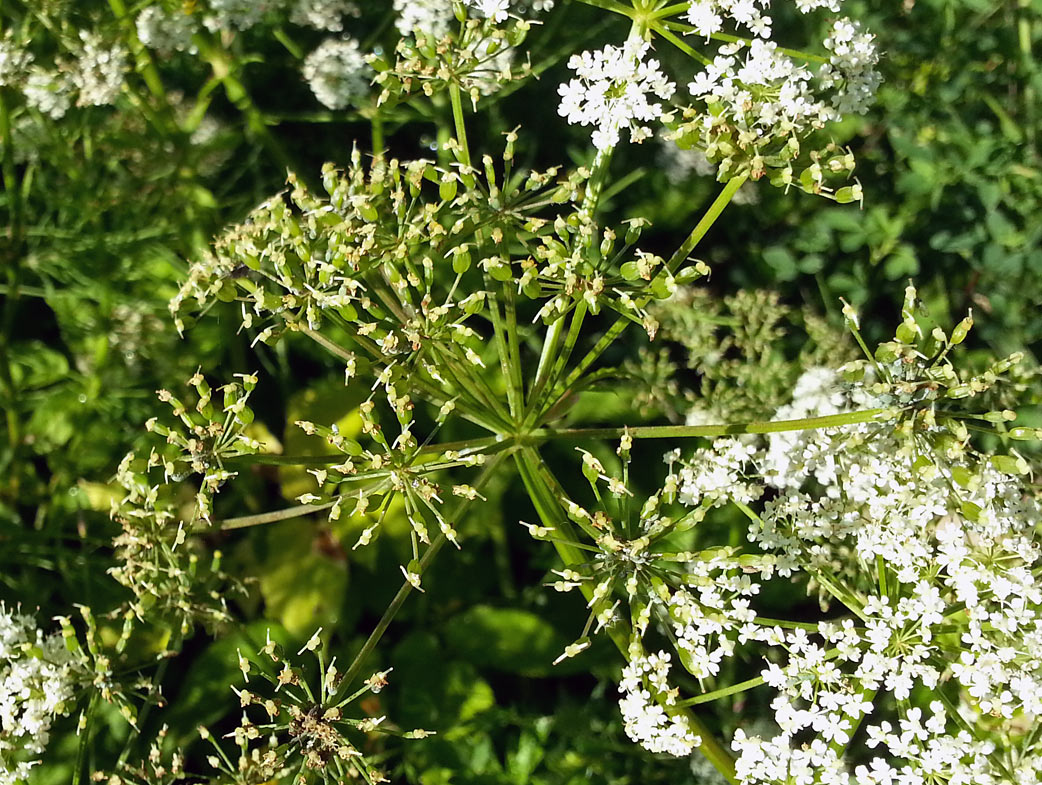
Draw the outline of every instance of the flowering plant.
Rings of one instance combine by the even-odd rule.
[[[575,414],[610,383],[631,390],[632,374],[614,358],[656,339],[695,353],[696,337],[683,331],[712,267],[693,255],[740,190],[759,183],[848,204],[863,200],[853,153],[828,138],[836,122],[866,109],[880,81],[873,37],[831,0],[773,9],[765,0],[581,0],[602,18],[624,18],[629,30],[601,48],[569,52],[557,94],[559,123],[591,129],[580,162],[534,165],[523,125],[486,144],[478,125],[512,91],[532,88],[550,63],[532,62],[523,47],[563,9],[506,0],[394,3],[392,18],[340,0],[256,3],[147,4],[133,11],[112,0],[122,40],[104,45],[84,33],[80,63],[36,71],[37,53],[6,36],[0,54],[0,86],[16,87],[25,116],[50,115],[119,101],[130,59],[155,98],[163,93],[155,54],[203,59],[263,144],[291,163],[240,79],[234,47],[269,34],[293,55],[316,103],[366,122],[369,142],[356,140],[343,165],[290,171],[285,188],[224,230],[191,264],[169,302],[173,325],[185,335],[215,316],[230,321],[269,370],[297,353],[334,367],[340,416],[285,416],[312,452],[286,451],[265,426],[254,396],[271,374],[244,371],[213,387],[200,368],[181,389],[157,392],[170,413],[148,419],[143,444],[120,462],[107,500],[116,533],[109,573],[127,593],[102,613],[47,636],[28,617],[1,609],[0,782],[21,782],[47,747],[49,724],[80,709],[74,781],[161,782],[384,781],[389,744],[380,731],[420,744],[430,732],[396,730],[378,703],[389,668],[361,681],[391,624],[414,592],[436,595],[433,566],[447,542],[465,555],[487,512],[513,479],[527,497],[524,529],[540,544],[552,588],[582,594],[586,621],[553,665],[579,668],[603,636],[621,655],[619,714],[626,736],[653,754],[701,758],[728,783],[1006,782],[1042,776],[1038,739],[1038,499],[1030,484],[1031,454],[1011,446],[1038,437],[1012,410],[1029,377],[1019,353],[977,368],[957,357],[973,323],[969,316],[950,331],[933,323],[911,285],[893,339],[870,351],[852,306],[842,312],[861,359],[820,329],[821,360],[774,389],[736,392],[710,351],[687,359],[705,380],[700,396],[672,374],[645,399],[653,406],[668,400],[675,424],[647,424],[633,412]],[[282,521],[320,527],[344,562],[396,538],[392,572],[403,580],[364,639],[348,642],[316,631],[297,653],[315,652],[317,670],[294,664],[269,629],[259,647],[243,610],[255,601],[246,568],[227,566],[223,546]],[[667,247],[645,215],[618,217],[609,200],[628,184],[612,164],[652,138],[714,174],[716,195],[680,242]],[[147,753],[135,752],[153,711],[163,710],[169,666],[203,635],[244,639],[235,689],[241,720],[203,722],[190,742],[156,729]],[[131,725],[117,755],[98,767],[90,754],[109,704]],[[293,504],[243,510],[238,491],[272,470],[283,472],[280,491]],[[772,40],[817,14],[825,36],[807,52]],[[766,358],[771,328],[716,344]],[[177,129],[197,129],[209,106],[203,91]],[[418,123],[435,126],[423,149],[400,153]],[[800,596],[775,616],[766,597],[779,592]],[[324,38],[305,55],[292,26]],[[339,647],[354,653],[343,673],[326,653]],[[646,459],[663,438],[671,443],[662,462]],[[769,298],[727,307],[769,311]],[[703,710],[717,700],[732,708],[716,716]],[[193,765],[201,747],[209,769]]]

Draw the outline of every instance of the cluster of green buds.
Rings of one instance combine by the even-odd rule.
[[[358,689],[350,693],[334,657],[327,660],[319,629],[297,653],[313,652],[317,662],[316,684],[312,685],[305,667],[293,665],[280,645],[268,638],[264,646],[251,658],[239,653],[239,665],[247,686],[236,690],[243,712],[239,725],[229,735],[239,752],[234,762],[219,741],[204,726],[199,730],[201,738],[209,742],[215,751],[207,758],[212,767],[241,785],[285,777],[296,785],[312,782],[337,783],[359,778],[367,783],[388,782],[386,776],[369,762],[358,748],[359,741],[369,735],[378,733],[406,738],[423,738],[431,734],[421,730],[402,732],[390,726],[383,716],[350,717],[346,713],[350,704],[369,694],[368,707],[379,706],[376,697],[387,684],[388,671],[375,673]],[[262,692],[249,689],[258,680],[266,685]]]
[[[570,214],[558,217],[552,222],[541,222],[535,228],[540,229],[539,245],[533,249],[533,260],[522,262],[522,274],[518,280],[520,289],[527,297],[544,300],[536,316],[548,325],[577,308],[597,316],[605,306],[644,328],[650,338],[654,338],[659,324],[649,311],[650,303],[670,298],[679,286],[689,284],[710,273],[709,267],[701,260],[681,267],[688,260],[668,260],[635,247],[647,222],[643,219],[631,219],[620,232],[609,227],[600,230],[584,209],[580,208]]]
[[[867,391],[881,403],[898,411],[900,431],[908,435],[929,434],[936,447],[951,459],[958,458],[968,449],[972,432],[981,430],[997,433],[1014,440],[1034,440],[1039,438],[1039,429],[1009,426],[1017,417],[1017,413],[1006,406],[1009,378],[1023,359],[1023,352],[1016,352],[991,364],[981,372],[969,372],[952,361],[953,350],[965,341],[973,325],[972,314],[968,314],[949,333],[939,326],[932,326],[914,286],[910,285],[905,290],[901,321],[892,340],[880,344],[873,353],[868,350],[861,336],[858,316],[852,306],[845,304],[843,311],[848,326],[865,353],[865,358],[846,364],[841,370],[848,381],[859,382],[868,378]],[[992,457],[1001,470],[1021,474],[1028,472],[1028,463],[1013,449],[1010,454]]]
[[[362,423],[362,432],[370,437],[372,444],[368,447],[340,434],[337,426],[328,427],[307,421],[299,421],[295,424],[309,435],[319,435],[335,448],[343,460],[326,468],[309,470],[318,485],[317,493],[307,493],[297,498],[300,503],[327,507],[330,521],[338,520],[346,510],[352,516],[375,515],[375,520],[362,531],[354,547],[369,545],[397,499],[401,500],[412,529],[414,555],[419,556],[419,542],[428,547],[431,542],[429,526],[432,518],[441,534],[458,547],[457,531],[438,507],[444,503],[444,491],[434,476],[456,468],[482,466],[487,459],[482,447],[453,450],[440,445],[418,446],[415,439],[398,437],[393,443],[388,440],[374,417],[375,403],[370,399],[362,403],[358,410]],[[472,499],[481,497],[476,490],[465,484],[451,484],[452,496]]]
[[[396,47],[394,63],[378,55],[371,56],[368,61],[377,73],[375,83],[382,88],[378,100],[378,105],[394,106],[419,93],[430,98],[451,86],[466,92],[475,106],[481,95],[498,91],[505,85],[528,78],[533,72],[527,59],[519,64],[513,62],[513,51],[523,43],[534,22],[510,16],[500,24],[489,18],[468,18],[464,6],[457,2],[455,9],[458,27],[440,39],[430,34],[417,31],[414,36],[400,38]]]
[[[720,108],[711,104],[706,107],[685,107],[669,138],[682,149],[698,148],[717,169],[717,181],[724,182],[740,175],[755,180],[766,178],[771,185],[784,189],[796,188],[810,194],[823,196],[839,203],[863,202],[861,183],[842,184],[852,176],[856,164],[853,152],[830,141],[819,148],[807,149],[805,135],[779,130],[765,138],[762,134],[745,134],[731,124]]]
[[[179,482],[191,475],[201,475],[192,524],[211,522],[213,497],[224,483],[236,475],[225,467],[225,460],[258,452],[261,444],[244,433],[255,417],[247,401],[258,379],[254,374],[235,374],[241,380],[223,385],[216,391],[222,395],[219,403],[213,400],[213,391],[201,374],[197,373],[187,382],[196,390],[196,402],[191,408],[167,390],[158,390],[157,397],[169,405],[176,420],[171,426],[152,418],[146,422],[146,430],[165,438],[165,445],[150,452],[147,468],[162,468],[165,482]]]
[[[225,467],[226,460],[258,452],[260,444],[245,433],[254,416],[247,402],[257,380],[253,375],[239,375],[242,383],[231,383],[218,388],[222,403],[215,404],[212,389],[199,373],[189,380],[197,396],[191,407],[165,389],[157,395],[170,406],[175,419],[167,425],[152,417],[145,428],[162,439],[144,460],[130,452],[119,465],[114,479],[123,493],[111,503],[110,517],[122,527],[114,542],[117,564],[109,573],[134,594],[129,609],[136,619],[163,617],[185,633],[198,621],[212,627],[228,620],[226,598],[240,589],[221,569],[221,551],[204,552],[189,537],[212,524],[213,499],[223,484],[236,474]],[[198,475],[198,485],[189,486],[181,483]]]
[[[122,614],[122,629],[114,644],[106,639],[107,630],[101,632],[91,607],[84,605],[77,605],[83,626],[82,638],[71,617],[57,617],[65,647],[73,658],[81,685],[90,689],[105,702],[115,706],[128,723],[135,725],[137,718],[137,707],[130,697],[134,691],[143,691],[148,698],[156,698],[151,693],[151,684],[143,679],[136,683],[128,683],[117,678],[113,668],[113,658],[124,654],[134,628],[134,614],[128,611],[118,612],[112,615],[118,620]],[[82,732],[88,724],[89,710],[85,708],[80,717],[78,729]]]
[[[117,470],[116,481],[124,490],[124,495],[112,504],[111,517],[122,527],[114,542],[117,565],[108,570],[114,579],[133,593],[129,608],[139,620],[166,618],[186,633],[197,621],[212,627],[227,620],[226,595],[233,588],[221,568],[222,555],[218,550],[206,555],[190,539],[196,507],[191,498],[178,498],[177,487],[153,483],[148,466],[131,453],[126,456]]]

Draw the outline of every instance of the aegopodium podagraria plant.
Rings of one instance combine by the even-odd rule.
[[[654,753],[702,756],[731,783],[990,783],[1039,780],[1039,679],[1038,501],[1027,479],[1031,466],[1009,441],[1038,437],[1034,429],[1011,427],[1016,356],[971,374],[953,356],[972,324],[933,328],[910,286],[895,339],[869,353],[852,307],[843,312],[866,357],[838,368],[809,367],[773,421],[566,428],[568,408],[581,393],[620,376],[603,358],[631,330],[656,338],[655,308],[711,272],[692,254],[742,184],[761,180],[846,202],[860,200],[852,154],[817,136],[830,123],[865,106],[878,81],[872,37],[850,20],[834,17],[816,55],[778,46],[766,2],[588,2],[631,21],[628,36],[568,61],[575,75],[559,87],[561,116],[592,131],[588,166],[530,169],[516,163],[522,129],[508,132],[496,150],[472,148],[468,115],[497,84],[520,89],[533,70],[517,49],[534,25],[506,0],[400,7],[398,47],[366,58],[376,87],[375,117],[412,104],[441,119],[435,160],[391,157],[373,120],[375,150],[353,149],[347,169],[322,168],[321,191],[290,175],[288,186],[218,238],[210,255],[194,264],[171,306],[177,330],[186,330],[218,302],[233,303],[254,344],[307,338],[342,366],[345,389],[360,392],[357,433],[302,419],[296,426],[327,441],[331,453],[278,455],[254,435],[248,397],[261,378],[251,373],[213,389],[200,372],[189,381],[194,393],[159,391],[172,415],[148,421],[152,450],[127,457],[118,470],[116,577],[133,598],[105,618],[123,629],[111,650],[99,643],[88,613],[85,652],[70,621],[63,630],[84,672],[60,710],[84,701],[84,741],[99,698],[161,707],[164,668],[199,624],[216,631],[233,620],[227,600],[237,587],[203,534],[313,515],[367,520],[353,547],[366,548],[395,509],[409,521],[411,556],[400,568],[405,580],[373,632],[341,674],[317,633],[299,652],[315,651],[317,670],[294,665],[270,639],[255,656],[240,656],[242,721],[224,739],[202,728],[213,772],[187,775],[180,750],[167,760],[160,737],[145,761],[131,755],[144,720],[125,712],[136,728],[109,782],[305,782],[380,781],[384,774],[360,752],[357,736],[391,725],[380,717],[347,717],[349,702],[384,686],[386,671],[359,681],[387,627],[446,543],[465,549],[460,524],[496,473],[517,472],[538,521],[524,524],[535,539],[551,543],[561,562],[550,584],[583,594],[590,616],[560,659],[581,656],[596,634],[608,635],[623,655],[620,709],[628,736]],[[646,219],[607,222],[602,197],[612,182],[613,150],[663,131],[681,147],[698,149],[715,167],[722,189],[689,234],[667,257],[640,244]],[[315,484],[288,509],[227,518],[219,493],[251,466],[305,466]],[[763,687],[773,695],[758,727],[711,728],[696,706]],[[643,496],[629,476],[637,441],[671,439],[661,490]],[[338,48],[353,75],[313,66],[328,105],[353,100],[365,82],[353,38]],[[818,601],[821,618],[775,619],[758,609],[764,589],[780,581]],[[127,641],[157,626],[173,631],[157,669],[129,662]],[[587,484],[568,488],[545,460],[554,443],[579,443],[574,459]],[[8,731],[19,756],[4,769],[12,783],[42,747]],[[721,684],[725,661],[736,656],[761,662],[753,679]],[[749,525],[718,538],[720,515],[736,511]],[[147,675],[118,690],[110,662]],[[799,13],[838,14],[839,3],[796,2]],[[664,48],[687,58],[683,71],[651,56]],[[211,2],[210,14],[231,14],[235,4]],[[1000,449],[985,453],[980,430]]]

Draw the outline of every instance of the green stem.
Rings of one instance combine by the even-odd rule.
[[[581,441],[593,438],[610,439],[620,438],[626,432],[636,439],[711,437],[742,434],[759,434],[785,432],[844,426],[862,423],[884,421],[895,416],[895,409],[868,409],[854,412],[801,419],[692,426],[681,425],[657,426],[641,426],[613,428],[542,429],[531,432],[528,437],[534,441],[565,440]]]
[[[460,89],[458,84],[451,82],[449,86],[449,91],[456,136],[460,149],[460,162],[467,167],[471,167],[471,162],[466,132]]]
[[[274,29],[272,33],[274,38],[279,41],[288,52],[297,60],[305,60],[306,54],[299,44],[280,26]]]
[[[514,355],[513,348],[516,344],[516,324],[513,325],[514,341],[510,336],[506,321],[500,311],[498,298],[493,292],[494,287],[490,278],[486,275],[486,290],[490,293],[488,297],[488,305],[493,323],[494,335],[497,345],[501,372],[507,394],[509,410],[512,420],[519,421],[523,408],[523,395],[518,358]]]
[[[565,327],[565,317],[562,315],[549,325],[544,336],[543,343],[534,381],[529,392],[529,410],[534,412],[534,401],[537,400],[548,380],[556,358],[557,348]]]
[[[109,5],[119,23],[129,47],[137,62],[137,68],[150,92],[165,108],[169,109],[169,102],[162,81],[150,52],[138,38],[133,19],[129,14],[124,0],[109,0]]]
[[[431,345],[436,354],[440,370],[450,378],[458,394],[472,401],[472,414],[483,413],[494,424],[488,429],[496,433],[510,432],[512,427],[509,415],[498,398],[488,385],[481,373],[474,372],[474,367],[465,356],[461,357],[462,351],[456,344],[448,345],[436,343]]]
[[[131,752],[134,743],[141,734],[141,730],[150,713],[155,701],[148,701],[144,706],[136,722],[131,728],[130,734],[124,744],[122,752],[114,768],[118,770],[127,760]],[[153,687],[158,684],[162,684],[167,670],[174,654],[180,653],[184,640],[184,631],[178,630],[173,639],[173,643],[168,649],[158,667],[151,681]]]
[[[597,209],[614,147],[606,150],[598,150],[593,163],[590,177],[587,181],[582,203],[580,209],[581,220],[592,221]],[[595,258],[599,255],[599,248],[596,235],[591,232],[589,238],[589,250]]]
[[[331,508],[335,502],[329,502],[322,504],[305,504],[270,512],[258,514],[225,519],[218,522],[218,528],[223,531],[249,527],[282,521],[304,516]]]
[[[634,9],[613,0],[578,0],[582,3],[614,12],[629,17],[634,17]]]
[[[1035,119],[1037,106],[1034,73],[1036,68],[1032,50],[1032,26],[1038,12],[1032,9],[1030,0],[1018,0],[1018,39],[1021,57],[1021,65],[1023,72],[1019,75],[1023,81],[1023,97],[1025,113],[1027,121],[1023,126],[1029,142],[1033,145],[1036,137]]]
[[[516,309],[516,294],[510,286],[502,283],[501,288],[504,299],[504,308],[507,332],[507,347],[511,355],[510,369],[511,373],[510,385],[518,392],[520,402],[519,412],[524,410],[524,387],[519,336]]]
[[[283,455],[263,454],[249,454],[225,459],[225,465],[231,467],[237,464],[258,465],[322,466],[340,463],[346,457],[341,453],[301,455]],[[508,443],[502,436],[489,436],[470,439],[424,445],[416,450],[417,455],[435,455],[450,451],[469,453],[489,450]]]
[[[0,87],[0,150],[3,184],[10,217],[10,223],[7,230],[11,252],[15,253],[23,234],[22,223],[23,206],[22,201],[22,191],[17,175],[14,160],[14,145],[9,110],[6,99],[7,93],[6,89]]]
[[[710,692],[701,694],[688,699],[678,701],[676,705],[686,707],[709,702],[735,694],[749,690],[762,685],[764,681],[763,677],[757,677],[741,682]]]
[[[462,417],[485,429],[494,433],[500,433],[502,429],[501,424],[485,415],[486,410],[483,403],[474,404],[465,402],[457,408]],[[313,340],[334,356],[346,362],[356,359],[353,353],[316,331],[303,327],[299,331]],[[419,391],[425,394],[430,402],[440,405],[446,402],[447,398],[441,390],[419,379],[414,374],[409,383]],[[376,360],[383,356],[378,347],[365,337],[351,336]],[[350,330],[351,326],[345,323],[343,326]],[[463,388],[468,392],[469,388]]]
[[[666,267],[671,274],[675,274],[679,268],[687,259],[689,255],[708,232],[720,215],[730,202],[739,188],[747,180],[747,175],[743,174],[730,179],[685,240],[669,259]]]
[[[777,51],[790,57],[810,62],[823,64],[828,62],[828,58],[799,50],[788,48],[779,47]],[[741,42],[749,45],[752,39],[725,33],[714,33],[709,37],[713,40],[729,43]],[[693,26],[675,22],[662,22],[661,24],[670,29],[684,33],[693,33],[697,32]]]
[[[563,374],[577,342],[588,308],[585,300],[580,300],[572,311],[568,334],[549,375],[548,382],[552,390]],[[548,412],[552,411],[554,407],[550,406],[544,406],[550,396],[544,395],[534,400],[530,406],[529,417],[537,423]]]
[[[392,621],[414,588],[409,582],[405,580],[347,670],[343,681],[344,685],[351,684],[358,676],[366,660],[376,647]],[[431,543],[419,561],[419,569],[421,576],[447,540],[445,533],[439,533]]]
[[[371,136],[372,152],[375,157],[379,157],[383,155],[385,150],[384,129],[382,116],[379,110],[375,110],[370,121],[371,127]]]
[[[857,598],[854,592],[821,571],[801,561],[801,565],[808,574],[812,577],[831,595],[859,618],[863,622],[869,622],[864,612],[864,603]],[[763,522],[759,515],[746,504],[736,499],[730,499],[732,503],[751,521],[762,526]]]
[[[669,31],[663,23],[656,22],[652,24],[652,29],[675,47],[693,59],[705,66],[711,65],[712,61],[694,49],[685,42]]]
[[[17,497],[19,472],[10,465],[16,460],[22,438],[17,404],[18,388],[11,371],[10,359],[10,347],[19,299],[22,274],[22,259],[24,232],[23,221],[23,191],[14,162],[13,142],[9,110],[6,99],[6,89],[0,86],[0,168],[10,219],[7,231],[6,259],[0,259],[6,270],[7,283],[0,327],[0,387],[4,394],[3,404],[10,448],[10,462],[5,468],[12,499]]]
[[[79,785],[82,781],[83,772],[86,761],[88,745],[93,732],[95,715],[100,697],[100,690],[93,690],[85,714],[85,722],[78,745],[76,764],[73,774],[72,785]]]
[[[620,335],[631,322],[627,317],[619,317],[582,359],[565,380],[563,384],[557,385],[553,394],[559,400],[579,379],[583,374]]]
[[[681,2],[656,10],[653,16],[657,19],[664,18],[687,10],[690,6],[690,2]]]
[[[198,34],[192,37],[203,58],[210,64],[215,76],[221,83],[229,100],[243,115],[248,129],[263,145],[281,167],[297,173],[301,180],[310,186],[312,184],[306,174],[300,172],[280,142],[273,135],[265,122],[263,115],[251,98],[246,88],[236,74],[236,68],[227,51],[204,35]]]

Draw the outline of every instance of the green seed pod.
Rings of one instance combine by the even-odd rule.
[[[470,252],[466,250],[461,251],[461,252],[454,254],[452,265],[453,271],[458,275],[462,275],[470,269],[472,258]]]
[[[228,279],[224,279],[221,283],[219,288],[216,293],[217,299],[223,302],[231,302],[235,300],[237,295],[237,291],[234,282]]]
[[[898,345],[892,342],[888,342],[879,345],[874,354],[875,359],[879,362],[884,364],[892,362],[899,356],[897,351]]]
[[[506,263],[500,262],[489,266],[489,274],[493,279],[502,282],[510,281],[512,277],[512,270],[510,265]]]
[[[442,176],[439,188],[439,196],[444,201],[450,201],[456,197],[458,186],[458,182],[456,176],[451,173],[446,173]]]
[[[628,281],[637,281],[640,277],[638,266],[635,261],[630,261],[621,265],[620,271],[623,278]]]
[[[1017,427],[1009,430],[1006,435],[1015,440],[1025,441],[1028,440],[1037,440],[1042,439],[1042,429],[1023,427]]]
[[[1005,455],[994,455],[990,460],[993,466],[999,471],[1005,474],[1018,475],[1026,474],[1030,468],[1025,460],[1021,456]]]
[[[989,422],[994,423],[1008,422],[1016,419],[1016,412],[1006,409],[1008,410],[996,411],[992,411],[988,412],[983,415],[984,419]]]
[[[956,345],[963,342],[972,328],[973,323],[972,312],[958,324],[953,331],[951,337],[951,344]]]
[[[641,235],[643,227],[643,221],[631,221],[627,229],[625,235],[625,243],[628,245],[633,245],[638,241]]]
[[[854,187],[850,186],[845,186],[836,190],[833,197],[836,202],[842,204],[847,204],[858,200],[858,196],[856,196]]]
[[[696,262],[696,264],[685,267],[679,271],[675,277],[677,284],[682,285],[690,283],[704,276],[708,272],[708,268],[703,262]]]
[[[913,344],[920,335],[920,330],[914,319],[906,318],[898,327],[895,334],[896,339],[901,343],[908,344]]]

